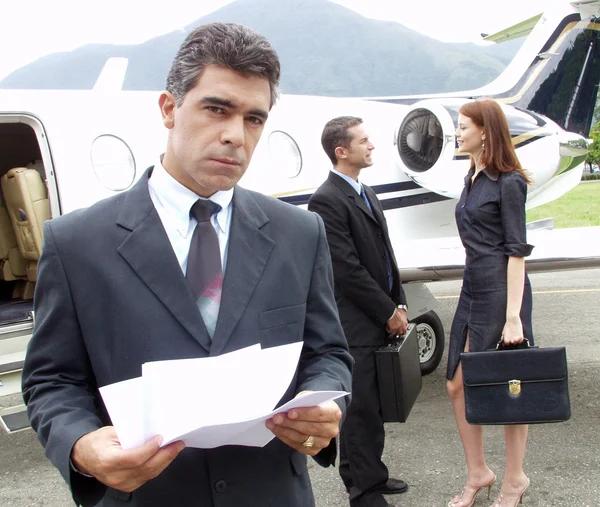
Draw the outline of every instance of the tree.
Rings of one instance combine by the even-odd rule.
[[[586,160],[589,164],[593,164],[600,165],[600,126],[598,123],[595,128],[590,132],[590,138],[592,138],[593,142],[590,147],[590,150],[587,156]]]

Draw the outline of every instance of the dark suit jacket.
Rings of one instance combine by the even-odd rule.
[[[71,447],[83,435],[110,423],[97,387],[142,375],[140,366],[147,361],[214,356],[259,343],[265,348],[303,340],[304,344],[297,372],[281,402],[287,401],[303,390],[351,390],[351,363],[334,301],[331,265],[322,221],[314,214],[237,186],[234,193],[232,219],[220,314],[212,343],[148,192],[148,171],[131,190],[46,223],[44,250],[40,261],[35,298],[35,327],[23,369],[24,396],[32,425],[50,458],[70,485],[75,501],[84,505],[122,506],[261,506],[305,506],[314,504],[304,456],[276,439],[263,448],[228,446],[207,450],[185,449],[163,473],[131,494],[115,491],[69,470]],[[334,461],[335,445],[321,453],[326,465]],[[345,410],[348,399],[339,404]]]
[[[387,335],[385,328],[387,321],[392,315],[397,304],[405,304],[406,301],[381,204],[372,188],[363,184],[372,212],[350,184],[335,173],[330,172],[328,179],[321,185],[309,200],[308,209],[319,214],[324,220],[333,265],[335,294],[342,324],[350,347],[381,345]],[[390,256],[394,281],[390,292],[385,255]]]

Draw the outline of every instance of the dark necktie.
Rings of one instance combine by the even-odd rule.
[[[186,274],[186,278],[195,297],[197,305],[201,314],[210,337],[213,337],[217,321],[221,296],[223,281],[219,241],[215,230],[210,221],[211,216],[222,208],[219,205],[209,200],[199,199],[191,208],[190,213],[198,222],[193,234],[189,250]]]
[[[390,293],[393,286],[393,280],[392,267],[391,263],[390,254],[384,242],[386,267],[388,278],[388,286]],[[364,186],[361,185],[361,196],[365,202],[369,210],[372,212],[372,208],[364,190]],[[379,225],[383,228],[383,224]]]
[[[364,186],[361,185],[361,190],[360,194],[362,198],[367,206],[368,210],[372,212],[372,208],[369,202],[364,189]]]

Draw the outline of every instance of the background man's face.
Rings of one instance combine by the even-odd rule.
[[[375,146],[369,141],[369,136],[362,124],[359,124],[347,130],[352,136],[352,140],[348,148],[347,161],[353,167],[360,169],[373,165],[372,156],[372,152]]]
[[[266,78],[244,75],[227,68],[211,65],[204,69],[196,84],[185,96],[181,107],[176,107],[174,97],[166,91],[161,96],[160,103],[164,126],[170,129],[167,149],[163,162],[166,170],[182,184],[200,196],[207,197],[220,190],[227,190],[235,186],[245,172],[264,128],[270,106],[270,84]]]

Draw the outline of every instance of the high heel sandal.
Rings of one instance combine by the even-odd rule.
[[[480,490],[481,490],[487,487],[488,491],[487,498],[490,499],[491,491],[492,486],[496,483],[496,477],[495,474],[491,482],[477,488],[473,496],[470,504],[466,505],[466,504],[460,507],[472,507]],[[462,504],[462,500],[467,488],[475,491],[475,487],[466,486],[463,490],[457,502],[455,502],[452,500],[448,503],[448,507],[454,507]]]
[[[531,479],[527,478],[527,482],[522,490],[518,493],[516,495],[511,493],[510,495],[512,498],[513,494],[515,498],[515,502],[511,504],[504,501],[506,497],[505,497],[503,493],[501,492],[491,507],[517,507],[517,505],[522,503],[524,494],[526,490],[530,484],[530,480]]]

